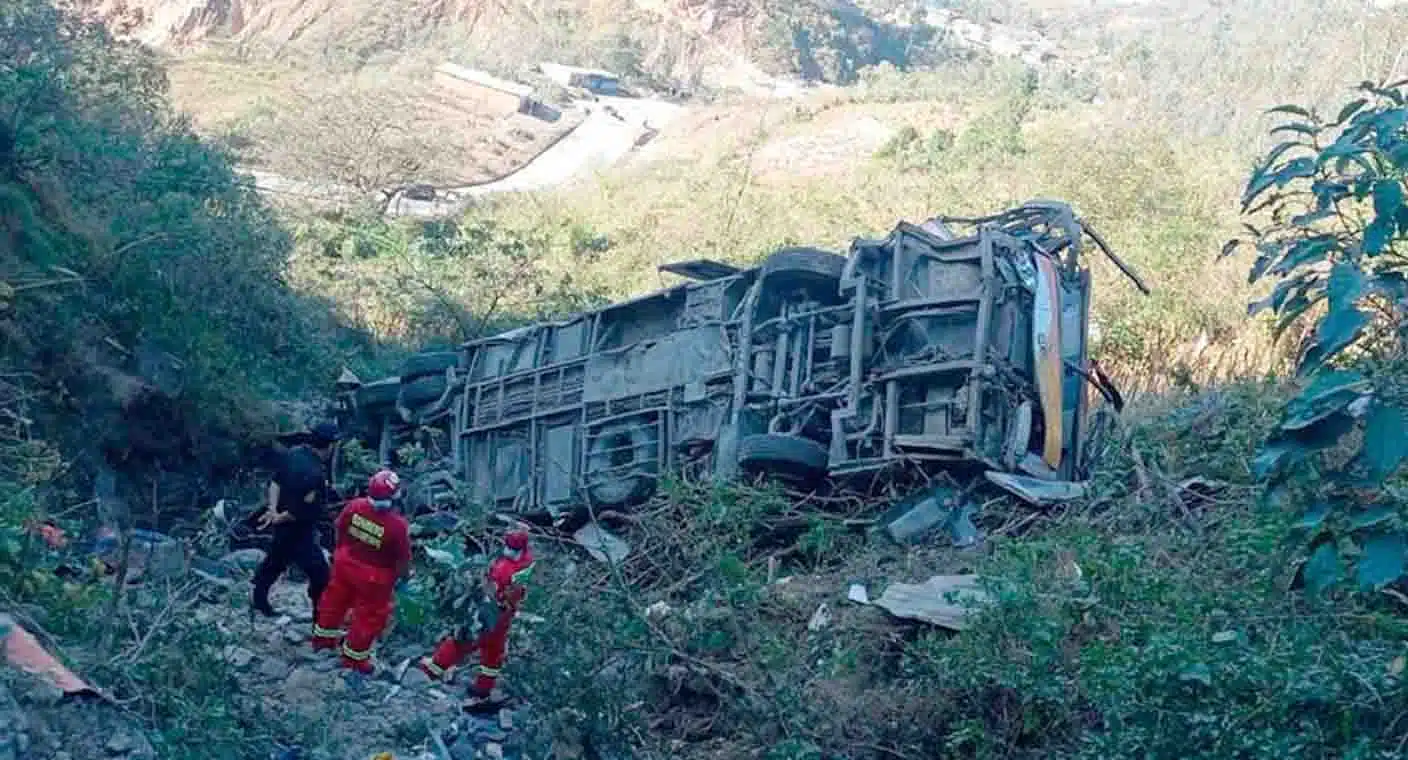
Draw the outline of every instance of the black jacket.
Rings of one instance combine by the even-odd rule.
[[[275,536],[291,537],[297,535],[311,534],[316,524],[325,515],[329,488],[327,466],[310,447],[300,445],[284,452],[278,457],[271,479],[280,487],[278,508],[293,515],[293,521],[274,526]]]

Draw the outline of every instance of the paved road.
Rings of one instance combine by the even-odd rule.
[[[675,119],[683,110],[683,106],[651,99],[599,96],[598,100],[588,104],[589,111],[584,119],[570,134],[511,174],[498,180],[481,184],[439,189],[435,201],[421,201],[399,198],[393,200],[388,211],[390,215],[424,217],[441,216],[461,210],[474,198],[496,193],[537,191],[564,185],[615,164],[633,150],[638,140],[649,130],[657,130]]]
[[[429,202],[397,197],[390,202],[387,213],[392,216],[434,217],[457,213],[475,198],[495,193],[536,191],[566,184],[612,165],[630,153],[649,130],[657,130],[675,119],[684,110],[680,105],[652,99],[600,96],[588,105],[586,117],[571,133],[508,176],[486,183],[437,189],[437,198]],[[257,190],[268,193],[296,196],[316,202],[339,204],[355,199],[358,193],[352,188],[333,183],[298,180],[259,170],[246,170]]]

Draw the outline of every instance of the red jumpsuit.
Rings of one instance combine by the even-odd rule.
[[[445,637],[436,648],[430,660],[422,662],[422,669],[433,678],[440,679],[450,669],[459,665],[477,649],[480,653],[480,663],[470,692],[477,697],[488,697],[494,688],[505,658],[507,638],[512,621],[526,593],[524,583],[531,574],[535,561],[530,548],[525,547],[517,556],[501,555],[492,562],[486,574],[494,589],[494,601],[499,609],[492,626],[476,639],[458,639],[454,633]]]
[[[372,646],[387,624],[394,609],[394,591],[396,583],[410,562],[411,552],[408,521],[401,515],[389,509],[377,510],[368,498],[357,498],[348,502],[336,521],[336,542],[330,582],[320,598],[312,639],[313,649],[331,649],[340,641],[343,666],[365,673],[373,672]],[[342,627],[350,611],[352,619],[344,641]]]

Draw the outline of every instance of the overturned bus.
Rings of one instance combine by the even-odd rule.
[[[688,282],[559,322],[537,324],[466,343],[457,351],[415,355],[399,375],[364,385],[346,373],[339,389],[342,422],[388,461],[396,445],[430,429],[443,435],[447,473],[463,483],[471,500],[495,510],[559,512],[583,506],[623,508],[649,498],[667,470],[723,478],[756,472],[841,482],[911,466],[931,470],[968,466],[1054,482],[1084,478],[1089,383],[1110,394],[1087,370],[1091,277],[1081,258],[1087,236],[1148,293],[1146,288],[1062,202],[1034,202],[979,220],[939,217],[917,225],[902,221],[883,239],[856,239],[845,256],[808,247],[783,247],[749,270],[703,259],[661,266]],[[973,228],[960,235],[951,224]]]

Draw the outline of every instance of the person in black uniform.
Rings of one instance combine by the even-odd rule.
[[[276,465],[268,489],[268,506],[257,522],[260,529],[271,528],[273,536],[269,552],[256,571],[251,605],[254,610],[271,617],[278,613],[270,606],[268,595],[271,587],[290,565],[297,566],[308,579],[307,592],[316,615],[318,601],[329,580],[330,567],[318,541],[317,527],[327,508],[327,496],[330,490],[328,464],[339,435],[336,426],[330,423],[321,423],[313,428],[306,443],[284,451]]]

